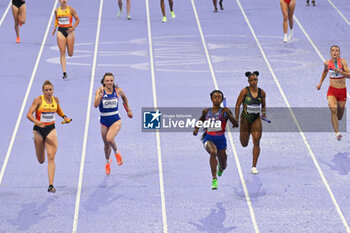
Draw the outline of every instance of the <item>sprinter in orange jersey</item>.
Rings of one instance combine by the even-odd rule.
[[[75,33],[75,29],[79,23],[79,18],[75,10],[71,7],[67,5],[67,0],[60,0],[61,6],[55,10],[55,26],[52,35],[54,35],[56,31],[58,25],[57,40],[58,45],[60,52],[60,60],[63,72],[63,80],[68,78],[66,71],[66,49],[67,47],[69,57],[73,56],[74,49]],[[74,25],[72,25],[74,16],[75,21]]]
[[[54,178],[55,172],[55,156],[57,149],[57,136],[55,128],[55,112],[65,120],[61,123],[68,123],[71,121],[63,112],[60,107],[58,98],[53,96],[53,86],[50,81],[46,80],[43,85],[42,88],[44,94],[34,99],[33,103],[30,108],[27,114],[27,118],[35,124],[33,130],[34,136],[34,140],[36,155],[38,160],[41,164],[45,162],[45,149],[46,149],[48,161],[48,169],[49,183],[48,192],[54,193],[56,190],[53,185]],[[33,115],[35,111],[35,118]]]

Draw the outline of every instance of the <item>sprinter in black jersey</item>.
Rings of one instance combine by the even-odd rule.
[[[260,112],[262,112],[262,116],[266,118],[266,107],[265,103],[266,93],[261,89],[257,87],[259,71],[255,71],[253,72],[246,72],[245,74],[248,79],[249,86],[245,87],[240,93],[237,99],[235,109],[235,115],[237,122],[239,117],[241,104],[243,103],[243,111],[240,118],[240,141],[242,146],[245,147],[248,145],[250,134],[252,135],[253,139],[253,161],[251,171],[252,174],[258,174],[258,171],[256,167],[258,159],[260,152],[260,141],[262,134],[262,125],[260,117]]]

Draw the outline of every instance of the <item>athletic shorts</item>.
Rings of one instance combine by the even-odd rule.
[[[291,1],[292,0],[284,0],[285,2],[285,4],[286,2],[288,6],[289,5]]]
[[[205,146],[207,141],[210,141],[214,143],[217,149],[217,151],[220,151],[227,148],[227,144],[225,135],[213,136],[215,135],[206,134],[206,135],[203,140],[204,147]]]
[[[100,116],[100,124],[108,128],[116,122],[121,119],[119,115],[120,114],[115,114],[117,115],[107,116]]]
[[[347,97],[347,89],[345,88],[336,88],[331,86],[330,85],[327,93],[327,97],[330,96],[335,96],[338,102],[339,101],[346,101]]]
[[[66,39],[68,37],[68,33],[67,30],[71,27],[58,27],[58,31],[60,31],[63,35]]]
[[[24,3],[25,5],[25,1],[23,0],[24,1],[20,0],[12,0],[12,5],[17,6],[15,7],[20,8]]]
[[[55,129],[55,124],[52,124],[48,125],[42,128],[36,125],[35,124],[33,130],[38,131],[39,133],[43,138],[45,140],[49,133],[54,129]]]

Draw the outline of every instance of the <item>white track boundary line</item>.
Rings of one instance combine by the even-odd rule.
[[[75,233],[77,232],[79,213],[81,195],[83,178],[85,160],[88,134],[90,118],[91,108],[92,102],[93,90],[95,75],[98,51],[99,39],[100,34],[101,22],[103,4],[103,0],[100,0],[100,4],[98,20],[95,44],[93,61],[91,75],[89,94],[89,96],[87,104],[87,109],[85,125],[85,129],[82,150],[80,168],[78,184],[76,199],[74,216],[72,232]]]
[[[256,233],[259,233],[259,230],[254,211],[249,194],[242,170],[236,149],[233,139],[230,127],[228,127],[228,134],[230,142],[234,156],[241,183],[242,185],[246,200],[249,210],[254,229]],[[207,47],[207,46],[202,29],[198,15],[194,1],[195,0],[191,0],[192,5],[194,13],[197,23],[202,42],[206,56],[211,75],[214,83],[215,89],[219,89],[212,64],[209,53]]]
[[[339,14],[350,27],[350,22],[349,21],[340,11],[333,3],[332,1],[328,0],[328,1]],[[350,96],[348,92],[347,91],[347,95],[350,100]]]
[[[46,30],[44,36],[36,61],[30,80],[27,88],[25,96],[24,96],[22,104],[16,123],[11,139],[5,158],[0,174],[0,183],[1,185],[2,181],[7,165],[12,149],[18,130],[23,114],[28,98],[31,89],[37,70],[41,57],[46,41],[51,23],[52,23],[52,20],[56,6],[57,6],[58,0],[56,0],[53,8],[51,14]]]
[[[12,4],[12,0],[10,0],[9,4],[4,13],[0,21],[0,26],[1,26],[10,8]]]
[[[282,96],[286,104],[295,123],[304,142],[314,163],[325,186],[335,207],[338,214],[346,229],[348,233],[350,233],[350,229],[340,208],[328,183],[311,148],[303,132],[287,99],[282,88],[281,87],[274,72],[256,35],[251,25],[249,20],[246,15],[244,10],[239,0],[236,0],[246,21],[255,40],[264,59],[267,65]]]
[[[159,180],[160,187],[161,201],[162,215],[163,229],[164,233],[167,233],[168,231],[167,221],[166,208],[165,196],[164,185],[163,171],[162,160],[161,148],[160,139],[160,135],[159,130],[156,130],[156,136],[157,148],[158,158]],[[155,72],[154,67],[153,48],[152,41],[151,26],[149,8],[149,1],[147,0],[146,1],[147,24],[148,32],[149,50],[150,62],[151,74],[152,82],[153,104],[155,109],[157,109],[157,100],[156,89]]]
[[[349,21],[340,11],[333,3],[332,1],[328,0],[328,1],[339,14],[346,22],[350,27],[350,22]]]
[[[310,43],[317,53],[323,62],[327,61],[326,60],[322,55],[314,43],[311,39],[308,34],[303,27],[295,15],[294,14],[294,18],[298,25],[305,35]],[[348,92],[347,91],[347,95],[350,100],[350,96]]]

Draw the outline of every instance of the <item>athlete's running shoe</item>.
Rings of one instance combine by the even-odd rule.
[[[289,31],[288,40],[291,40],[293,37],[293,30],[291,30]]]
[[[283,42],[286,43],[288,42],[287,34],[284,34],[284,37]]]
[[[315,1],[315,0],[312,1],[313,6],[316,6]]]
[[[68,78],[68,76],[66,72],[63,72],[63,77],[62,77],[64,80]]]
[[[255,175],[258,174],[258,171],[256,167],[252,167],[251,169],[251,173]]]
[[[218,161],[217,175],[220,176],[218,177],[222,176],[223,172],[224,171],[220,169],[220,165]]]
[[[174,18],[176,17],[175,13],[172,11],[171,12],[171,17]]]
[[[122,12],[121,9],[117,14],[118,17],[120,17]]]
[[[105,165],[105,167],[106,175],[110,175],[111,170],[110,166],[112,161],[112,159],[110,159],[108,164]]]
[[[56,190],[53,185],[49,185],[48,190],[48,192],[53,193],[57,192],[56,191]]]
[[[167,19],[165,15],[162,20],[162,23],[166,23],[167,21]]]
[[[118,165],[121,166],[123,163],[123,159],[119,151],[117,151],[119,152],[115,154],[115,156],[117,160]]]
[[[339,131],[337,134],[336,132],[336,139],[339,141],[341,141],[342,137],[342,135]]]
[[[20,43],[20,37],[17,37],[16,39],[16,43]]]
[[[223,4],[223,0],[220,0],[219,3],[221,11],[222,10],[224,10]]]
[[[306,3],[307,6],[311,5],[308,3],[311,1],[307,0]]]
[[[131,16],[129,14],[127,17],[128,20],[131,20]]]
[[[213,190],[217,190],[217,179],[213,179],[212,182],[211,190],[212,189]]]

